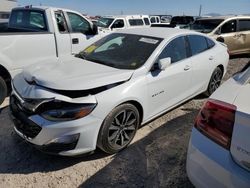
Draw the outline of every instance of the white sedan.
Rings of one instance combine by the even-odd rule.
[[[200,111],[193,129],[187,156],[187,170],[188,176],[194,185],[198,188],[224,187],[231,188],[250,188],[250,102],[249,98],[250,94],[250,62],[247,67],[224,84],[213,94]]]
[[[15,125],[15,131],[23,138],[45,152],[54,153],[61,155],[76,155],[90,152],[95,150],[97,146],[107,153],[115,153],[125,148],[132,140],[141,124],[145,124],[154,118],[201,93],[205,92],[209,95],[217,89],[227,68],[229,57],[225,46],[206,36],[195,32],[175,29],[155,28],[147,28],[143,29],[131,29],[111,34],[96,42],[74,57],[59,63],[48,62],[42,65],[36,65],[27,69],[22,73],[16,76],[13,81],[13,93],[11,97],[10,105]]]

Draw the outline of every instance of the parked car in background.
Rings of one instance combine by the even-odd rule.
[[[198,19],[192,24],[190,25],[190,29],[204,33],[205,33],[212,37],[221,42],[224,42],[228,47],[230,54],[231,55],[246,54],[250,54],[250,16],[221,16],[219,17],[214,17]]]
[[[147,15],[122,15],[118,16],[108,16],[102,17],[98,20],[97,25],[99,29],[100,32],[109,33],[112,31],[117,31],[123,29],[138,27],[150,27],[151,22],[150,24],[149,16]]]
[[[152,27],[158,27],[159,24],[159,27],[164,27],[166,25],[167,28],[170,24],[172,16],[168,15],[150,15],[151,28]]]
[[[187,170],[188,176],[192,183],[198,188],[222,187],[249,188],[250,186],[250,103],[249,97],[250,93],[250,62],[246,68],[222,85],[209,99],[202,108],[196,120],[192,133],[189,146],[187,158]]]
[[[27,6],[29,7],[16,8],[12,10],[9,22],[7,23],[0,24],[0,105],[11,89],[11,78],[15,76],[17,73],[21,72],[23,68],[32,64],[44,61],[55,61],[66,56],[78,53],[86,46],[93,42],[97,37],[97,28],[92,23],[79,13],[71,10],[47,7],[37,7]]]
[[[215,91],[220,84],[222,78],[226,71],[229,58],[226,47],[202,34],[186,30],[162,28],[139,28],[124,30],[110,34],[88,47],[74,58],[68,59],[60,63],[55,63],[47,60],[47,64],[31,66],[13,79],[13,91],[10,101],[10,107],[15,125],[15,130],[21,137],[40,149],[46,152],[62,155],[76,155],[93,151],[98,147],[110,154],[115,153],[127,147],[134,137],[139,126],[146,123],[169,110],[203,92],[209,95]]]
[[[184,28],[190,24],[194,22],[195,18],[192,16],[176,16],[172,17],[170,24],[172,26],[176,28],[180,28],[180,29]]]

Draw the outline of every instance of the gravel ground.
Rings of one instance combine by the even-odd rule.
[[[205,99],[203,96],[199,96],[194,99],[175,109],[141,128],[138,132],[132,144],[125,150],[116,155],[108,156],[98,150],[93,155],[89,156],[74,158],[70,158],[46,155],[38,151],[27,144],[13,132],[13,124],[9,118],[8,113],[8,104],[7,99],[0,112],[0,187],[96,187],[187,187],[193,187],[186,175],[185,166],[188,143],[194,119]],[[249,58],[239,58],[230,60],[228,72],[225,78],[226,79],[239,70],[249,61]]]

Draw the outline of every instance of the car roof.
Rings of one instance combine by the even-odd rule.
[[[133,34],[138,35],[149,36],[154,37],[167,39],[172,37],[173,36],[189,34],[197,34],[202,36],[206,36],[202,34],[197,32],[183,29],[169,28],[164,28],[158,27],[160,28],[154,27],[151,28],[136,28],[126,29],[116,32],[119,33]]]
[[[106,15],[108,16],[103,16],[103,18],[137,18],[150,17],[147,15]]]
[[[200,18],[196,19],[199,20],[208,20],[223,19],[224,20],[232,18],[248,18],[249,20],[250,16],[244,15],[227,15],[225,16],[216,16],[212,17]]]

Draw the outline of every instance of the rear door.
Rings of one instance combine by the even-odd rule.
[[[244,168],[250,171],[250,102],[249,98],[250,92],[250,84],[248,83],[242,87],[234,103],[237,107],[237,111],[235,117],[235,122],[232,139],[231,146],[231,151],[232,155],[236,162]],[[249,70],[249,74],[250,76],[250,72]]]
[[[72,54],[76,54],[83,50],[89,45],[93,42],[91,41],[96,37],[92,34],[92,30],[90,22],[88,21],[82,16],[76,13],[72,12],[66,12],[66,20],[67,18],[70,33],[71,45],[72,45],[71,48]]]
[[[238,22],[238,34],[239,40],[242,44],[241,52],[244,53],[250,53],[250,18],[248,19],[239,19]]]
[[[214,55],[213,46],[214,45],[208,46],[208,40],[210,40],[210,44],[212,41],[203,36],[197,35],[189,35],[187,37],[191,49],[191,53],[192,57],[190,57],[190,58],[192,62],[192,83],[191,87],[193,94],[202,92],[203,91],[207,89],[208,88],[206,88],[211,77],[212,73],[215,69],[213,61],[217,61],[216,60]]]

